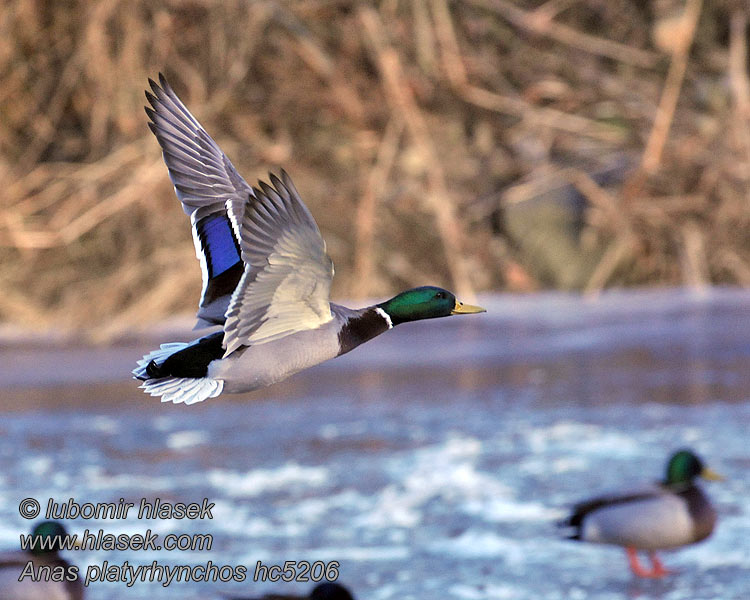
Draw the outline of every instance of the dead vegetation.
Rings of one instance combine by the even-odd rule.
[[[596,292],[608,286],[750,284],[750,128],[750,85],[747,67],[747,8],[741,1],[548,0],[540,3],[505,0],[412,0],[225,1],[16,0],[0,11],[0,278],[0,320],[41,327],[96,329],[103,336],[194,308],[200,284],[189,231],[142,110],[147,79],[162,71],[250,183],[281,165],[290,172],[324,232],[337,269],[335,297],[381,296],[408,285],[438,283],[470,295],[473,290],[572,288]]]

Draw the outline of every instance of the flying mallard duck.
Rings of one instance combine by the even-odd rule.
[[[52,538],[52,542],[45,544],[46,548],[42,549],[38,541],[33,550],[27,551],[21,550],[9,551],[0,553],[0,597],[4,600],[82,600],[84,596],[84,588],[78,576],[77,569],[59,555],[59,543],[55,543],[55,535],[58,540],[67,535],[65,528],[60,523],[53,521],[45,521],[34,527],[31,534],[39,539],[47,539]],[[27,574],[19,581],[30,561],[33,565],[34,575]]]
[[[319,229],[289,177],[283,170],[280,178],[270,174],[270,185],[260,181],[258,189],[250,187],[160,74],[160,85],[149,80],[153,94],[147,91],[149,124],[160,145],[177,195],[191,220],[194,243],[203,274],[203,287],[197,315],[199,326],[221,325],[222,330],[187,343],[169,343],[145,356],[133,371],[145,392],[168,402],[192,404],[225,393],[246,392],[276,383],[299,371],[345,353],[400,323],[452,315],[485,312],[481,307],[461,304],[449,290],[428,286],[408,290],[383,303],[355,311],[329,302],[329,292],[334,270]]]
[[[308,596],[303,596],[281,595],[276,594],[264,595],[256,600],[355,600],[347,588],[337,583],[331,583],[327,582],[316,585]],[[251,600],[237,597],[228,599],[229,600]]]
[[[695,543],[707,538],[713,531],[717,516],[708,498],[693,480],[699,476],[711,480],[719,480],[723,478],[704,465],[691,450],[681,450],[672,455],[668,463],[665,480],[649,487],[620,495],[603,496],[580,503],[574,506],[572,515],[560,524],[576,528],[570,539],[623,546],[626,550],[632,572],[637,576],[658,578],[671,573],[663,566],[655,551],[675,548]],[[639,564],[637,550],[647,550],[653,567],[649,572]]]

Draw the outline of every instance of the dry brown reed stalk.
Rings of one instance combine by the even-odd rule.
[[[730,19],[730,36],[728,68],[729,78],[734,99],[735,110],[734,115],[736,123],[736,131],[744,151],[746,159],[743,163],[745,170],[745,178],[750,187],[750,79],[747,72],[747,61],[748,57],[746,36],[748,27],[748,16],[744,8],[739,8],[732,12]]]
[[[389,44],[381,21],[375,9],[361,7],[358,12],[360,20],[364,28],[371,51],[379,65],[385,92],[392,109],[402,118],[420,154],[427,176],[428,190],[425,199],[434,216],[441,239],[446,262],[455,288],[458,294],[472,301],[474,291],[463,257],[463,239],[462,226],[457,220],[454,202],[448,191],[445,175],[440,159],[435,150],[427,124],[406,81],[402,66],[398,55]]]
[[[580,2],[580,0],[548,0],[546,2],[530,12],[538,17],[536,18],[542,18],[547,21],[554,19],[559,14],[574,4]]]
[[[545,36],[563,44],[594,54],[643,68],[655,68],[661,57],[656,53],[617,43],[607,39],[587,34],[552,20],[556,13],[560,11],[560,7],[544,10],[548,3],[533,11],[527,11],[520,8],[508,0],[470,0],[471,3],[493,11],[519,28],[535,35]]]
[[[363,183],[360,197],[358,201],[355,224],[356,232],[354,251],[354,275],[351,290],[352,297],[360,299],[371,297],[375,292],[373,284],[376,278],[375,261],[376,252],[374,243],[376,231],[378,201],[383,192],[385,182],[390,176],[397,153],[404,126],[403,120],[393,116],[388,124],[378,147],[375,163],[362,178]]]
[[[501,95],[471,84],[469,80],[459,48],[446,0],[433,0],[431,5],[436,24],[437,35],[440,40],[446,76],[464,100],[481,108],[523,118],[534,125],[559,129],[575,134],[594,137],[603,141],[614,142],[622,141],[623,136],[620,130],[583,117],[549,108],[538,108],[520,99]]]
[[[681,256],[681,266],[683,273],[683,280],[688,287],[699,290],[707,287],[709,280],[708,264],[706,259],[705,236],[694,222],[687,222],[682,228],[682,236],[683,240]]]
[[[686,69],[688,60],[688,54],[693,41],[702,6],[702,0],[687,0],[684,13],[684,24],[681,29],[680,38],[674,46],[672,57],[659,104],[656,113],[652,130],[642,157],[641,167],[646,175],[653,175],[660,165],[663,151],[673,119]]]

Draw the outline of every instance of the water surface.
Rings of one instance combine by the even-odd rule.
[[[113,564],[246,565],[250,578],[258,560],[269,565],[293,561],[339,561],[340,579],[361,599],[619,598],[698,599],[747,597],[750,578],[750,449],[750,292],[713,290],[700,295],[671,291],[614,293],[594,301],[558,294],[482,298],[488,314],[403,325],[346,356],[300,374],[273,388],[242,396],[228,396],[190,407],[166,405],[142,394],[127,378],[132,361],[153,345],[153,341],[99,349],[8,344],[0,348],[0,482],[0,541],[10,549],[30,524],[18,515],[18,503],[25,497],[98,503],[148,500],[215,503],[212,520],[126,520],[65,522],[69,530],[102,529],[107,533],[211,533],[212,551],[111,551],[66,553],[85,571],[89,565]],[[690,445],[728,480],[704,485],[720,511],[719,527],[706,542],[665,556],[665,563],[681,573],[659,581],[638,580],[629,573],[622,550],[561,540],[554,524],[572,503],[587,496],[660,477],[670,451]],[[154,583],[92,583],[88,598],[205,598],[310,590],[310,583],[173,583],[167,587]]]

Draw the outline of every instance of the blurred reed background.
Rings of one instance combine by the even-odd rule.
[[[105,337],[195,308],[201,281],[187,221],[176,199],[142,107],[147,79],[162,72],[250,183],[283,166],[291,175],[321,227],[337,269],[334,298],[382,296],[410,285],[441,283],[460,292],[557,288],[596,292],[608,286],[750,284],[750,153],[747,6],[743,1],[552,0],[531,2],[503,0],[417,0],[216,1],[18,0],[4,3],[0,16],[0,322],[36,327],[88,331]]]

